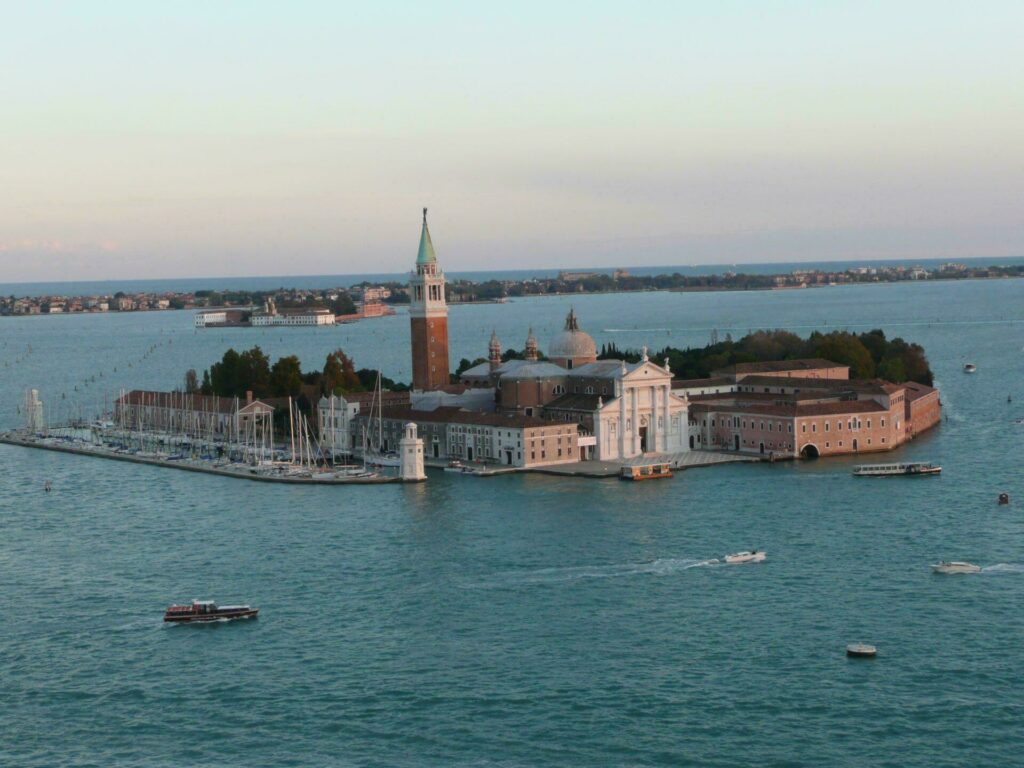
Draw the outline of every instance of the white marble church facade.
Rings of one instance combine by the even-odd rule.
[[[595,442],[595,458],[604,461],[628,459],[651,453],[674,453],[688,450],[688,401],[671,393],[672,374],[662,367],[645,359],[632,365],[614,361],[614,369],[607,374],[612,382],[612,396],[606,400],[601,398],[592,419]],[[575,374],[585,376],[591,366],[585,366]]]

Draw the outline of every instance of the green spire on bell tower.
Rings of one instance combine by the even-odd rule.
[[[435,264],[437,260],[432,243],[427,223],[427,208],[423,207],[423,220],[421,237],[416,265],[422,265]]]

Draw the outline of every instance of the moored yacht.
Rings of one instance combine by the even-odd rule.
[[[931,566],[935,573],[949,574],[978,573],[982,571],[982,567],[967,562],[959,561],[943,561]]]
[[[751,551],[744,551],[724,556],[724,562],[728,564],[741,564],[763,562],[766,558],[766,551],[755,549]]]
[[[248,605],[218,606],[214,601],[199,601],[195,600],[189,605],[172,605],[165,611],[164,622],[181,623],[223,621],[238,619],[256,618],[258,611]]]

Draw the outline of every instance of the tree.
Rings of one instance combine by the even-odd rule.
[[[352,361],[343,350],[339,348],[327,356],[323,370],[322,387],[325,394],[341,394],[363,390],[362,384],[357,374]]]
[[[373,369],[365,369],[359,369],[356,373],[362,385],[363,391],[369,391],[375,389],[377,381],[378,371]],[[381,374],[380,379],[382,390],[394,392],[408,391],[410,387],[408,384],[397,382]]]
[[[238,391],[232,394],[239,396],[243,396],[250,391],[257,397],[265,397],[269,395],[270,383],[270,360],[258,345],[240,354],[238,365]]]
[[[848,332],[835,331],[825,336],[819,333],[812,334],[811,339],[815,356],[850,366],[850,377],[856,379],[867,379],[875,377],[875,362],[868,350],[859,338]]]
[[[213,393],[220,396],[231,397],[237,394],[239,378],[240,356],[232,347],[224,353],[220,362],[212,365],[210,369],[210,377]]]
[[[479,364],[489,362],[486,358],[479,357],[471,361],[465,357],[461,359],[455,372],[452,376],[453,383],[457,383],[462,374],[467,370]]]
[[[270,373],[270,389],[272,396],[281,397],[288,396],[297,397],[302,391],[302,375],[300,362],[297,356],[291,355],[277,360],[272,367]]]
[[[877,373],[878,377],[891,382],[897,383],[901,383],[907,380],[906,369],[902,359],[895,357],[887,357],[881,361],[877,367]]]
[[[200,390],[200,385],[197,374],[196,369],[189,369],[186,373],[184,379],[184,391],[188,394],[197,394]]]
[[[342,315],[355,314],[357,310],[356,306],[350,295],[346,292],[340,292],[337,298],[330,304],[330,308],[335,315]]]

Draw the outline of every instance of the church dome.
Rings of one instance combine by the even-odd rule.
[[[578,364],[595,361],[597,356],[596,344],[590,335],[579,329],[578,323],[575,313],[571,310],[566,320],[564,330],[555,336],[549,344],[548,355],[549,359],[571,361]]]

